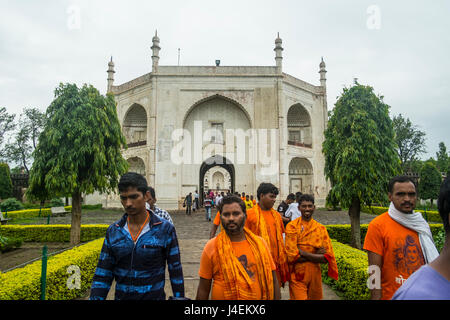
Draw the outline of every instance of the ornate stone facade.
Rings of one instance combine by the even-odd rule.
[[[114,65],[111,59],[108,71],[108,91],[113,93],[116,99],[118,116],[129,146],[123,153],[133,170],[143,173],[151,186],[155,187],[159,207],[170,209],[180,208],[182,200],[187,193],[197,190],[218,188],[211,183],[224,184],[223,190],[231,186],[231,190],[256,195],[256,189],[261,182],[273,182],[280,190],[279,200],[284,199],[289,192],[314,193],[317,205],[323,205],[329,188],[324,175],[324,157],[322,153],[322,144],[327,123],[325,64],[322,59],[320,66],[320,86],[315,86],[282,72],[282,40],[278,37],[275,42],[276,66],[159,66],[159,37],[153,37],[152,72],[118,86],[114,86]],[[89,195],[87,201],[99,203],[99,198],[105,206],[120,206],[119,198]]]

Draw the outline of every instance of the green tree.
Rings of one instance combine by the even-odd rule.
[[[27,128],[29,136],[30,143],[34,150],[37,145],[39,136],[43,129],[45,125],[45,113],[40,111],[38,108],[24,108],[24,121],[23,125]]]
[[[13,141],[5,146],[6,157],[10,162],[17,163],[24,167],[29,175],[29,165],[32,160],[32,156],[37,144],[39,135],[44,126],[45,120],[45,114],[40,111],[36,108],[25,108],[23,113],[20,117],[18,125],[19,130],[15,133]]]
[[[0,163],[0,199],[5,199],[13,196],[13,188],[11,179],[10,175],[10,171],[9,167],[7,163]]]
[[[12,143],[7,144],[5,147],[5,155],[8,160],[13,163],[18,163],[25,168],[26,171],[29,175],[29,165],[31,160],[33,149],[29,142],[29,130],[25,127],[19,125],[20,129],[14,134],[14,139]]]
[[[11,115],[7,113],[6,108],[2,107],[0,107],[0,159],[4,159],[5,157],[5,153],[3,147],[3,145],[7,132],[11,131],[15,128],[15,124],[14,122],[15,114]]]
[[[435,164],[428,160],[423,166],[420,172],[419,183],[418,189],[420,198],[426,200],[431,200],[431,208],[433,205],[433,200],[438,198],[442,181],[442,177],[440,173]]]
[[[127,171],[128,166],[127,161],[121,156],[121,147],[126,148],[126,140],[122,133],[118,119],[113,95],[102,96],[92,85],[85,85],[79,89],[75,84],[61,84],[55,90],[55,98],[46,111],[46,121],[44,129],[39,138],[39,142],[34,153],[34,161],[30,173],[28,196],[42,200],[57,197],[72,196],[72,217],[70,241],[73,245],[80,242],[81,217],[81,194],[90,194],[96,190],[103,194],[116,190],[119,176]]]
[[[400,113],[398,116],[394,116],[392,120],[394,128],[395,136],[395,141],[397,145],[396,149],[401,162],[402,169],[404,173],[412,170],[412,163],[417,160],[418,156],[426,151],[425,146],[425,132],[419,130],[417,126],[413,125],[409,118],[404,118]]]
[[[336,103],[325,132],[325,140],[323,144],[323,152],[325,156],[325,174],[331,183],[332,187],[327,198],[328,203],[348,208],[351,222],[352,238],[352,245],[361,249],[360,222],[360,210],[362,204],[369,205],[374,202],[383,202],[387,197],[387,186],[390,178],[400,172],[400,163],[396,150],[392,121],[389,116],[389,106],[383,102],[383,98],[374,94],[373,87],[356,84],[350,88],[344,88],[343,92]]]
[[[15,167],[11,169],[10,173],[13,174],[23,174],[23,169],[25,168],[21,167]]]
[[[445,145],[444,142],[440,142],[439,145],[439,150],[436,154],[437,160],[437,167],[440,172],[448,174],[450,167],[450,159]]]

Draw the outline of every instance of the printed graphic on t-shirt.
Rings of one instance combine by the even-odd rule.
[[[241,255],[238,259],[244,268],[248,275],[253,281],[254,279],[256,263],[248,263],[248,260],[246,255]]]
[[[411,235],[407,235],[405,239],[400,238],[396,240],[393,258],[394,260],[394,266],[396,270],[399,274],[396,278],[396,282],[402,284],[406,279],[403,278],[401,274],[405,274],[409,275],[418,270],[421,266],[425,264],[424,259],[421,252],[420,245]]]

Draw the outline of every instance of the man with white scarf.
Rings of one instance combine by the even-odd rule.
[[[375,277],[375,282],[369,287],[372,300],[389,300],[401,285],[416,271],[423,265],[429,263],[438,257],[439,253],[435,247],[430,229],[428,224],[419,212],[414,212],[417,198],[415,183],[408,176],[397,176],[390,180],[388,196],[391,202],[388,212],[384,213],[373,219],[369,225],[364,243],[364,249],[368,251],[369,269],[373,274],[368,278]]]
[[[443,223],[445,234],[445,242],[439,257],[430,263],[421,267],[418,271],[414,272],[393,296],[392,300],[450,300],[450,176],[445,179],[441,186],[438,201],[438,210]]]

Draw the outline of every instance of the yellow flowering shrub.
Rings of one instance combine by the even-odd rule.
[[[46,295],[46,300],[68,300],[83,296],[90,287],[104,239],[105,238],[101,238],[88,243],[74,248],[48,258],[47,264]],[[40,300],[40,284],[42,261],[37,261],[24,267],[15,269],[5,273],[0,273],[0,300]],[[78,267],[80,271],[79,275],[80,285],[79,290],[75,286],[76,282],[73,282],[78,275],[69,272],[72,265]]]
[[[8,218],[24,218],[39,217],[39,212],[41,211],[40,215],[41,217],[50,215],[51,213],[51,208],[44,208],[40,209],[28,209],[12,211],[8,211],[7,214]],[[66,211],[70,211],[72,208],[72,206],[66,206],[64,207]]]
[[[321,264],[323,282],[331,286],[335,290],[343,294],[344,298],[348,300],[366,300],[370,298],[370,292],[367,286],[368,272],[368,262],[367,253],[336,241],[332,239],[332,244],[337,263],[339,276],[337,282],[327,276],[328,264]]]

